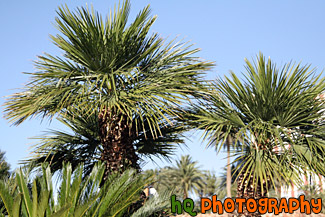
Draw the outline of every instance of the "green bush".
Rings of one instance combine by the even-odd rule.
[[[21,169],[14,175],[15,181],[15,185],[9,185],[4,181],[0,181],[0,197],[5,205],[0,211],[0,216],[3,217],[7,215],[11,217],[39,217],[43,216],[60,217],[78,217],[85,216],[90,217],[111,216],[122,217],[126,216],[137,217],[146,217],[166,208],[169,204],[169,194],[150,199],[144,203],[144,200],[140,201],[142,189],[152,180],[143,177],[142,175],[137,174],[135,170],[128,170],[121,174],[114,174],[108,177],[103,186],[101,186],[102,178],[104,174],[105,166],[99,164],[95,166],[89,176],[83,177],[83,167],[81,164],[72,174],[72,169],[71,164],[64,164],[61,179],[57,194],[54,192],[50,168],[44,165],[42,167],[42,175],[35,178],[30,182],[28,182],[30,176]]]

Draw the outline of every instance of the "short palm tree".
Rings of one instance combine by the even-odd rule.
[[[151,181],[136,173],[136,170],[128,170],[120,175],[116,174],[110,175],[104,185],[100,187],[105,170],[105,166],[101,164],[96,164],[90,174],[85,178],[82,177],[83,169],[80,164],[76,169],[74,173],[70,164],[63,165],[62,179],[58,194],[54,193],[52,178],[52,174],[49,167],[42,165],[42,174],[33,179],[32,183],[28,183],[28,176],[21,170],[16,173],[16,191],[11,191],[4,181],[0,181],[0,197],[4,203],[5,209],[0,210],[0,216],[21,217],[49,216],[56,217],[82,216],[87,217],[112,216],[121,217],[127,216],[138,217],[145,217],[150,216],[156,212],[164,209],[169,206],[169,197],[162,195],[149,200],[136,209],[131,209],[140,198],[140,193],[144,187]]]
[[[319,96],[325,91],[325,82],[321,75],[316,76],[315,71],[306,66],[287,64],[279,69],[270,59],[266,60],[261,53],[255,62],[246,61],[246,72],[243,76],[246,80],[241,80],[231,71],[231,77],[220,78],[214,83],[211,94],[201,101],[201,106],[195,106],[189,113],[192,118],[188,119],[190,123],[205,131],[205,138],[213,139],[217,144],[222,145],[230,133],[235,132],[235,140],[241,142],[241,151],[237,151],[237,160],[238,180],[237,197],[250,197],[259,198],[265,194],[274,181],[280,180],[299,182],[302,169],[325,175],[324,156],[325,151],[324,120],[323,112],[324,106],[323,100]]]
[[[157,17],[149,17],[150,11],[149,6],[145,7],[136,17],[134,21],[129,21],[130,2],[126,0],[104,20],[96,11],[85,8],[79,8],[76,12],[72,12],[66,7],[59,7],[56,23],[61,35],[51,36],[54,43],[62,52],[63,56],[57,56],[46,54],[36,61],[37,72],[31,73],[31,81],[25,86],[23,91],[12,95],[5,104],[5,117],[17,125],[31,117],[39,116],[43,117],[63,116],[77,108],[87,115],[97,113],[99,139],[102,145],[101,158],[107,165],[106,175],[112,171],[124,171],[126,167],[138,168],[138,157],[135,150],[134,141],[140,133],[157,139],[161,133],[161,127],[171,123],[176,115],[175,109],[188,100],[191,95],[200,95],[203,87],[201,74],[214,64],[192,57],[199,49],[192,49],[185,43],[177,43],[173,41],[168,43],[156,34],[149,35],[149,31]]]

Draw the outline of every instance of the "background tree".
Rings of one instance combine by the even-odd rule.
[[[231,167],[231,173],[230,177],[231,187],[231,195],[237,196],[237,185],[236,178],[238,175],[238,171],[236,171],[236,167],[233,163],[230,167]],[[220,179],[219,190],[228,196],[227,181],[228,177],[228,168],[224,168],[224,169],[220,177],[219,177]],[[227,195],[225,192],[227,191]],[[226,188],[226,191],[225,190]]]
[[[227,192],[224,190],[226,186],[223,186],[222,184],[222,180],[221,178],[216,176],[215,174],[210,171],[205,171],[203,177],[202,176],[204,184],[199,192],[201,197],[205,197],[212,198],[213,195],[217,195],[218,200],[222,200],[223,199],[227,196]]]
[[[227,128],[222,128],[224,129],[220,130],[214,134],[204,134],[204,140],[208,140],[207,147],[212,147],[216,150],[217,154],[221,151],[221,147],[222,148],[226,149],[227,154],[226,177],[225,184],[224,188],[226,189],[226,193],[227,197],[232,198],[232,185],[233,181],[232,172],[231,166],[232,167],[231,161],[232,153],[237,151],[233,149],[238,149],[240,146],[240,141],[235,138],[236,134],[236,129],[232,129],[229,133]],[[182,120],[188,129],[200,128],[201,121],[200,123],[197,118],[194,114],[199,114],[201,109],[194,104],[190,111],[181,111],[183,118]],[[205,96],[206,99],[209,100],[207,96]],[[227,137],[223,136],[227,133]],[[218,139],[223,138],[222,141]],[[219,145],[219,143],[222,144],[223,145]]]
[[[208,146],[216,147],[215,148],[217,153],[221,152],[220,151],[220,148],[223,147],[225,150],[226,148],[227,156],[226,175],[226,179],[225,181],[226,185],[224,186],[226,189],[226,194],[228,198],[231,198],[233,194],[232,193],[233,190],[232,189],[233,179],[232,174],[233,174],[232,170],[231,159],[232,155],[233,149],[238,149],[238,147],[240,143],[237,141],[236,140],[235,135],[235,131],[231,132],[225,140],[223,146],[221,146],[218,145],[218,141],[216,144],[216,137],[215,139],[211,138],[209,143]],[[212,135],[212,137],[215,137],[217,135]],[[238,144],[234,144],[235,141]]]
[[[6,162],[5,157],[5,152],[4,152],[0,150],[0,180],[4,179],[9,177],[10,173],[10,166],[8,162]]]
[[[193,118],[188,119],[191,125],[196,124],[199,129],[205,130],[205,138],[212,138],[221,146],[232,131],[236,132],[236,141],[240,141],[242,150],[237,153],[236,162],[239,162],[237,166],[238,174],[237,181],[238,185],[237,192],[237,197],[257,199],[264,196],[275,180],[280,180],[297,182],[301,181],[300,176],[300,168],[325,175],[324,158],[325,144],[324,137],[324,102],[319,96],[325,91],[325,80],[308,66],[288,64],[279,69],[269,58],[266,62],[264,55],[260,54],[255,62],[246,61],[246,72],[243,76],[246,80],[241,80],[231,71],[231,77],[217,80],[212,87],[212,94],[202,99],[200,105],[195,107],[187,113]],[[246,210],[245,215],[259,216],[258,212],[250,215]]]
[[[188,198],[190,192],[198,193],[200,189],[202,189],[205,184],[203,178],[203,173],[199,168],[196,161],[193,161],[189,155],[185,155],[187,156],[182,156],[180,160],[176,161],[176,166],[172,167],[168,167],[161,171],[159,179],[162,185],[164,185],[168,188],[174,189],[185,198]]]
[[[310,201],[311,199],[320,198],[322,199],[322,207],[321,213],[325,214],[325,203],[323,201],[325,201],[325,194],[322,190],[319,185],[311,184],[312,185],[308,184],[310,185],[305,185],[300,187],[300,190],[304,191],[305,199]]]
[[[227,193],[227,197],[231,198],[231,169],[230,158],[230,154],[231,146],[233,145],[232,140],[233,142],[233,138],[229,135],[227,139],[226,138],[227,154],[227,181],[226,179],[227,185],[226,184]]]
[[[203,92],[203,87],[201,74],[212,66],[212,63],[202,61],[192,55],[198,51],[183,43],[167,42],[156,34],[149,35],[149,30],[157,17],[149,17],[150,11],[148,6],[138,13],[133,22],[128,20],[130,5],[129,1],[124,1],[121,7],[116,8],[104,20],[96,11],[85,8],[78,8],[75,13],[64,7],[59,7],[56,22],[60,35],[51,36],[52,41],[62,52],[63,56],[57,56],[46,54],[36,61],[37,72],[31,74],[31,81],[24,87],[24,91],[12,95],[5,104],[5,117],[17,125],[29,118],[37,116],[43,117],[63,116],[77,108],[81,108],[82,112],[89,115],[96,111],[98,116],[99,138],[102,146],[101,155],[101,160],[106,163],[106,177],[112,171],[123,171],[127,167],[139,168],[138,159],[134,145],[134,141],[139,133],[143,133],[146,138],[150,133],[153,138],[157,138],[161,133],[160,128],[167,123],[172,124],[173,118],[176,114],[175,109],[188,100],[190,95],[197,95]]]

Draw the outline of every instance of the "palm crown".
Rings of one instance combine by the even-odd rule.
[[[31,74],[31,82],[25,86],[25,91],[12,95],[5,104],[6,117],[15,124],[19,124],[28,118],[34,116],[51,117],[57,114],[63,116],[76,109],[87,115],[98,114],[99,137],[103,148],[101,159],[107,163],[107,170],[124,170],[126,166],[138,167],[138,158],[135,152],[133,144],[136,135],[143,133],[146,138],[149,134],[154,138],[158,138],[161,133],[161,126],[172,125],[173,118],[178,114],[174,111],[191,96],[200,95],[204,87],[201,73],[210,68],[212,63],[202,61],[192,56],[199,49],[192,49],[185,43],[166,42],[156,34],[149,35],[150,28],[157,17],[149,17],[150,10],[147,6],[136,16],[135,20],[128,25],[128,18],[130,7],[129,1],[125,1],[122,6],[110,12],[109,16],[105,19],[92,10],[80,8],[75,12],[70,12],[68,8],[64,7],[59,8],[56,23],[61,35],[51,36],[53,43],[63,51],[63,57],[47,54],[40,56],[36,64],[38,71]]]
[[[15,94],[6,102],[6,117],[17,124],[34,115],[53,115],[77,106],[88,112],[105,108],[110,108],[112,113],[121,113],[131,120],[138,114],[140,121],[142,116],[149,116],[152,120],[152,129],[157,128],[158,117],[166,117],[162,112],[168,110],[167,103],[178,104],[190,94],[200,91],[195,84],[199,84],[202,79],[199,72],[209,68],[212,63],[205,63],[190,55],[196,53],[198,49],[190,50],[188,45],[171,42],[166,45],[165,41],[156,34],[148,36],[150,28],[156,19],[148,17],[150,12],[149,6],[143,9],[132,23],[127,26],[130,3],[126,0],[122,7],[113,11],[105,22],[97,13],[84,8],[78,9],[77,13],[70,12],[68,8],[59,8],[58,13],[60,18],[56,18],[57,25],[62,35],[51,36],[53,43],[63,51],[63,58],[47,54],[40,56],[36,64],[38,72],[31,73],[31,82],[25,87],[26,91]]]

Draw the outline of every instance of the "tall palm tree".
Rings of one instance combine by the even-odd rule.
[[[234,144],[235,140],[235,133],[233,132],[231,132],[225,140],[224,147],[226,149],[227,155],[226,175],[226,187],[227,197],[230,198],[232,197],[232,182],[233,184],[232,177],[232,169],[231,160],[232,154],[231,156],[232,150],[232,149],[237,148],[240,143]],[[211,141],[215,142],[212,144],[217,147],[215,148],[218,148],[218,145],[214,143],[216,142],[213,140]],[[212,145],[211,143],[210,146]],[[217,152],[218,154],[218,149]]]
[[[216,149],[217,155],[220,151],[220,149],[222,146],[225,150],[226,148],[227,156],[227,163],[226,167],[227,171],[226,176],[226,187],[227,197],[230,198],[232,197],[231,190],[232,186],[232,182],[231,163],[230,161],[231,157],[231,150],[235,147],[234,143],[234,139],[235,133],[233,132],[228,135],[228,137],[223,141],[223,145],[221,146],[220,146],[217,144],[216,143],[216,138],[212,138],[217,136],[212,134],[209,142],[207,146],[209,147],[213,147]],[[194,125],[197,126],[197,123]],[[185,122],[189,122],[187,121],[185,120]],[[190,118],[192,117],[187,117]]]
[[[231,166],[232,166],[230,161],[232,156],[232,149],[238,149],[240,142],[235,140],[236,132],[234,128],[231,132],[227,132],[227,129],[224,129],[219,132],[221,134],[214,134],[206,135],[206,140],[208,136],[209,144],[208,142],[207,147],[212,147],[216,150],[217,154],[219,153],[222,147],[226,149],[227,155],[227,162],[226,169],[227,167],[226,178],[226,194],[228,198],[232,198],[232,175]],[[187,125],[187,130],[192,128],[194,127],[198,127],[200,123],[195,121],[197,121],[197,118],[192,115],[193,111],[198,113],[198,109],[195,105],[194,111],[191,107],[192,111],[188,112],[183,115],[184,119],[181,121],[184,121]],[[219,137],[223,137],[225,133],[228,133],[227,138],[222,139],[222,145],[217,144],[221,141],[218,140]]]
[[[230,136],[228,136],[227,140],[226,138],[227,152],[227,180],[226,181],[227,185],[226,184],[227,192],[227,197],[230,198],[231,198],[231,173],[230,156],[230,150],[232,143],[233,138]]]
[[[78,8],[76,12],[72,12],[66,7],[59,7],[56,21],[57,27],[61,34],[51,37],[54,43],[62,52],[63,56],[57,56],[46,54],[36,61],[37,72],[31,74],[31,81],[24,87],[24,91],[12,95],[5,104],[5,117],[17,125],[29,118],[37,116],[43,117],[63,116],[76,108],[89,115],[96,112],[98,117],[99,137],[102,146],[101,159],[107,165],[106,176],[112,171],[123,171],[127,167],[139,168],[137,155],[134,146],[134,140],[138,134],[143,133],[145,137],[150,134],[154,139],[161,135],[160,128],[167,122],[171,125],[173,118],[176,114],[175,109],[188,100],[190,95],[200,95],[203,87],[201,74],[214,64],[208,62],[204,62],[193,56],[199,49],[192,49],[185,43],[167,42],[156,34],[149,34],[150,28],[156,20],[156,16],[150,17],[150,6],[145,7],[136,17],[134,21],[128,21],[130,2],[126,0],[122,5],[117,7],[104,19],[96,12],[87,8]]]
[[[271,185],[278,180],[299,182],[301,168],[325,175],[324,157],[325,146],[324,115],[323,117],[324,102],[318,96],[325,91],[325,82],[321,75],[316,76],[316,72],[308,66],[304,66],[292,64],[287,64],[279,69],[270,59],[266,60],[261,53],[255,62],[246,61],[246,72],[243,76],[245,80],[238,78],[235,73],[231,72],[231,77],[216,80],[212,88],[212,94],[201,101],[201,105],[195,106],[189,113],[193,118],[188,120],[192,125],[196,124],[197,128],[205,130],[205,138],[212,139],[221,146],[232,131],[236,132],[235,140],[241,142],[241,151],[237,152],[236,162],[238,162],[236,169],[238,173],[237,181],[238,185],[237,192],[237,197],[252,197],[257,199],[265,195]],[[246,215],[259,215],[258,213],[250,214],[247,211]]]
[[[203,186],[205,184],[203,180],[203,174],[198,167],[197,162],[192,160],[192,158],[188,155],[182,156],[180,160],[176,161],[176,166],[168,168],[161,172],[160,176],[160,181],[162,184],[174,189],[183,195],[183,199],[188,198],[190,192],[194,192],[198,193],[198,192]]]
[[[235,164],[231,164],[233,165],[230,165],[231,171],[230,179],[231,185],[231,194],[235,196],[237,195],[236,191],[237,191],[236,177],[238,176],[238,171],[236,171],[236,167]],[[220,189],[223,189],[223,191],[228,192],[227,186],[228,178],[228,168],[226,167],[225,169],[224,167],[220,177],[220,186],[219,184]],[[225,189],[227,190],[224,190]],[[227,196],[228,198],[228,195]]]

